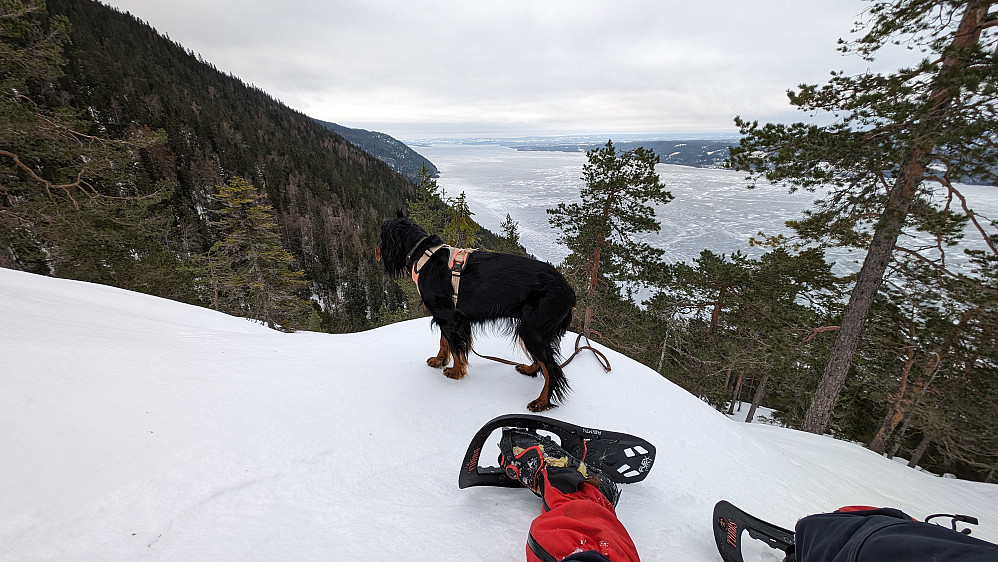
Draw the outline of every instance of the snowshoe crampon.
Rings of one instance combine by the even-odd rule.
[[[794,533],[788,530],[757,518],[745,512],[726,501],[722,500],[715,505],[713,512],[713,530],[716,544],[719,552],[724,562],[744,562],[742,550],[743,531],[747,531],[750,538],[764,542],[771,548],[785,552],[794,545]]]
[[[477,486],[519,487],[521,482],[509,478],[495,460],[499,454],[485,453],[495,465],[481,466],[484,447],[494,431],[505,427],[515,427],[536,432],[545,432],[553,436],[569,454],[604,473],[616,483],[632,483],[641,481],[646,477],[654,462],[655,448],[651,443],[639,437],[624,433],[589,428],[542,416],[526,414],[510,414],[497,417],[487,423],[476,433],[469,446],[463,461],[459,478],[459,488]]]

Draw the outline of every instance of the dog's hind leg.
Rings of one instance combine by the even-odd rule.
[[[454,361],[454,365],[443,370],[444,374],[448,377],[454,379],[461,379],[467,374],[467,356],[454,353],[453,355]]]
[[[529,365],[523,364],[519,364],[514,367],[520,373],[524,375],[532,377],[536,377],[538,372],[540,369],[540,364],[536,361]]]
[[[515,367],[516,371],[524,375],[532,377],[536,377],[540,369],[540,364],[536,361],[534,361],[530,364],[516,364]],[[522,339],[518,337],[517,339],[522,350],[528,357],[532,357]],[[515,325],[515,331],[519,333],[521,322],[516,321]]]
[[[548,370],[543,363],[535,363],[535,365],[539,365],[544,377],[544,385],[540,394],[536,399],[528,403],[527,408],[533,412],[539,412],[547,410],[555,406],[551,402],[551,378]]]
[[[570,388],[557,359],[556,347],[560,341],[563,331],[560,327],[566,324],[564,311],[559,307],[556,299],[541,299],[537,307],[525,307],[517,331],[525,349],[539,368],[544,377],[544,386],[538,398],[530,402],[527,406],[529,410],[539,412],[553,407],[555,402],[562,402]]]
[[[447,365],[450,361],[451,352],[449,344],[444,336],[441,334],[439,351],[436,356],[428,358],[425,363],[434,368],[441,368]]]
[[[557,361],[550,343],[544,342],[542,338],[535,336],[526,338],[528,351],[534,360],[534,364],[544,377],[544,385],[538,397],[527,405],[528,410],[535,412],[540,412],[554,407],[554,401],[561,401],[568,389],[567,381]]]
[[[450,378],[461,379],[467,374],[468,354],[471,347],[471,325],[460,312],[454,311],[453,315],[449,320],[435,319],[441,328],[442,342],[445,341],[453,358],[453,366],[444,369],[443,374]]]

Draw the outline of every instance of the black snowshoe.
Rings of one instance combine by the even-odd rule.
[[[790,552],[794,544],[794,532],[772,524],[755,517],[745,512],[726,501],[722,500],[715,505],[713,512],[713,530],[716,544],[719,552],[724,562],[743,562],[742,549],[743,531],[747,531],[749,537],[765,542],[769,547],[785,552]]]
[[[519,481],[509,478],[501,466],[480,466],[483,448],[490,435],[497,429],[514,427],[536,432],[544,431],[556,436],[567,453],[600,471],[616,483],[634,483],[645,479],[654,462],[656,448],[644,439],[625,433],[589,428],[542,416],[527,414],[510,414],[497,417],[485,424],[473,437],[463,461],[459,478],[459,487],[485,486],[518,487],[522,485]]]

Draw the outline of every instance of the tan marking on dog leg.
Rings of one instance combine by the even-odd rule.
[[[455,353],[453,354],[454,364],[452,367],[444,369],[444,374],[448,377],[454,379],[461,379],[467,374],[467,356]]]
[[[537,373],[540,368],[540,363],[535,362],[530,365],[522,364],[515,365],[515,369],[521,374],[533,377],[536,377]]]
[[[426,360],[426,363],[433,368],[441,368],[448,364],[450,360],[450,349],[447,340],[441,335],[440,342],[440,346],[437,355]]]
[[[539,365],[544,377],[544,385],[538,398],[528,403],[527,408],[533,412],[539,412],[547,410],[553,407],[549,400],[550,396],[550,376],[546,367],[543,362],[537,362]]]

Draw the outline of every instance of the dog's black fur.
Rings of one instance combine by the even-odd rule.
[[[453,291],[447,251],[442,249],[432,255],[420,272],[418,287],[424,305],[433,316],[432,322],[441,328],[441,340],[439,353],[426,361],[432,367],[445,367],[453,354],[454,366],[443,370],[446,376],[459,380],[466,374],[467,357],[472,345],[472,325],[507,322],[534,363],[515,367],[520,372],[534,377],[539,370],[544,376],[545,384],[538,398],[527,404],[530,411],[543,411],[564,400],[569,387],[558,361],[560,341],[570,325],[577,296],[565,279],[552,265],[522,256],[484,251],[469,254],[460,282],[458,307],[452,301]],[[396,218],[385,220],[381,227],[381,243],[376,252],[377,257],[383,261],[386,273],[396,278],[411,274],[413,265],[426,250],[443,243],[438,236],[429,234],[399,212]]]

